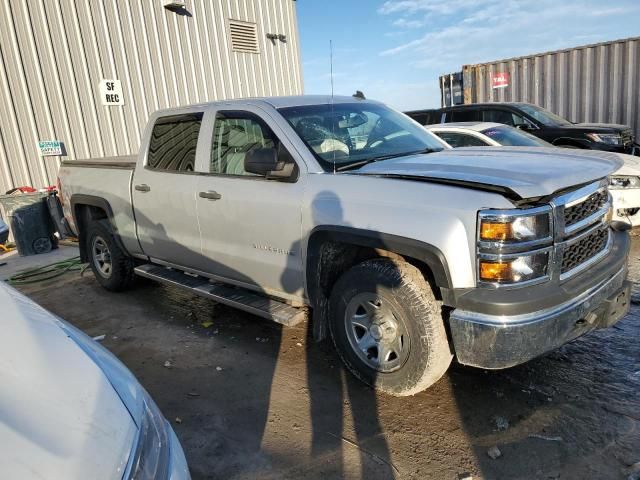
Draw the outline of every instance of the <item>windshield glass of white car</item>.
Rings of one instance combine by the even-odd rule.
[[[523,146],[546,147],[552,147],[553,145],[528,133],[512,127],[504,126],[496,126],[482,131],[481,133],[504,146]]]
[[[385,106],[369,103],[339,103],[283,108],[279,111],[295,130],[325,170],[332,171],[336,166],[345,168],[352,165],[423,152],[439,151],[445,148],[433,135],[427,132],[408,117]]]

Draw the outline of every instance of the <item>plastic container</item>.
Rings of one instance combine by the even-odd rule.
[[[1,219],[0,220],[0,245],[4,244],[7,242],[9,235],[9,228],[7,224]]]
[[[2,216],[7,220],[13,235],[18,253],[22,256],[26,256],[49,252],[57,246],[57,242],[46,202],[47,194],[39,193],[16,195],[6,195],[0,196],[0,208],[2,208]]]

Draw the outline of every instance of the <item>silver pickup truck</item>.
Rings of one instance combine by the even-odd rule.
[[[308,318],[316,341],[330,335],[345,365],[361,380],[392,395],[412,395],[430,386],[444,374],[454,356],[463,364],[490,369],[506,368],[530,360],[593,329],[610,326],[626,314],[629,307],[629,285],[626,279],[629,239],[624,227],[610,221],[611,209],[606,177],[621,166],[617,157],[582,157],[578,151],[538,148],[476,148],[451,150],[410,118],[377,102],[349,97],[302,96],[216,102],[156,112],[148,121],[139,156],[67,161],[58,173],[65,214],[80,238],[82,259],[89,262],[97,280],[108,290],[123,290],[138,275],[179,287],[290,326]]]

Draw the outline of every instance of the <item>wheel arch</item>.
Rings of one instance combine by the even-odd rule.
[[[453,287],[446,258],[440,249],[430,244],[413,239],[369,230],[339,226],[318,226],[312,230],[307,244],[306,263],[306,286],[308,299],[313,309],[313,336],[318,342],[327,336],[328,299],[333,285],[342,274],[354,265],[370,258],[381,257],[399,258],[418,267],[439,296],[444,299]]]
[[[86,230],[89,223],[95,220],[107,220],[117,242],[122,251],[129,255],[117,232],[117,228],[114,219],[113,209],[107,200],[101,197],[82,194],[73,194],[70,199],[71,210],[78,234],[81,262],[88,262],[88,253],[86,250]]]

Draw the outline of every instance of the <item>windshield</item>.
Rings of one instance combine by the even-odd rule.
[[[283,108],[278,110],[295,130],[326,171],[332,171],[336,168],[345,169],[351,164],[361,163],[429,151],[439,151],[445,148],[437,138],[415,123],[408,117],[383,105],[371,103],[339,103]]]
[[[537,106],[528,104],[522,104],[517,106],[524,112],[532,117],[543,125],[552,127],[557,126],[564,126],[571,125],[571,123],[565,119],[547,110]]]
[[[483,130],[482,133],[500,144],[504,146],[523,146],[546,147],[551,147],[552,145],[547,142],[519,129],[506,126],[496,126]]]

